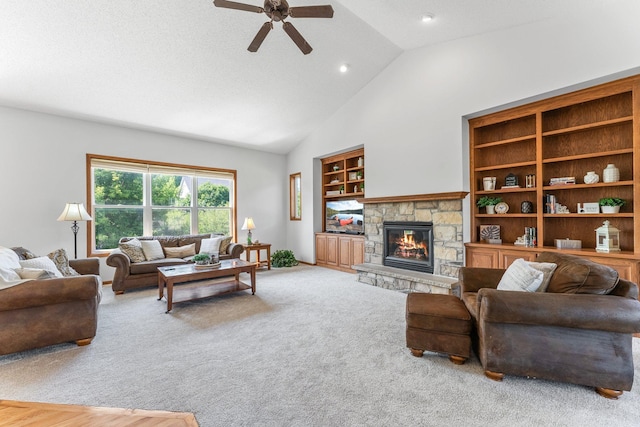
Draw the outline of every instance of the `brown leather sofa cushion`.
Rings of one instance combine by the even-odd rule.
[[[618,272],[610,267],[576,256],[551,252],[543,252],[538,256],[537,261],[542,262],[551,262],[558,265],[552,277],[546,292],[553,293],[592,294],[604,295],[611,292],[617,284],[619,279]]]

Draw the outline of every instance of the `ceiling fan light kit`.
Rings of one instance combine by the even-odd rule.
[[[262,43],[268,34],[273,28],[273,21],[282,21],[284,30],[298,47],[305,55],[311,52],[312,48],[292,24],[284,21],[287,17],[296,18],[332,18],[334,13],[332,6],[328,5],[314,6],[290,7],[286,0],[265,0],[263,7],[255,6],[247,4],[223,0],[214,0],[213,2],[216,7],[226,8],[259,13],[264,13],[271,19],[261,27],[248,48],[249,52],[257,52]]]

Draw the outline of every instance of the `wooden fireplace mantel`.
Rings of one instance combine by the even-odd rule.
[[[465,191],[460,191],[458,192],[452,192],[436,193],[416,195],[391,196],[368,198],[360,198],[356,200],[360,203],[366,204],[379,203],[389,203],[408,202],[423,201],[446,200],[460,200],[465,198],[470,193]]]

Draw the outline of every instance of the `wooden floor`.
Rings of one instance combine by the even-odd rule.
[[[145,427],[198,427],[194,414],[176,412],[94,407],[16,401],[0,400],[0,427],[50,427],[54,426],[61,427],[74,427],[78,426],[89,427],[115,426],[120,427],[126,426]]]

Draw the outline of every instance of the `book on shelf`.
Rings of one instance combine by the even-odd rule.
[[[553,186],[554,185],[560,185],[573,184],[577,183],[575,177],[557,177],[555,178],[551,178],[550,181],[549,185]]]

